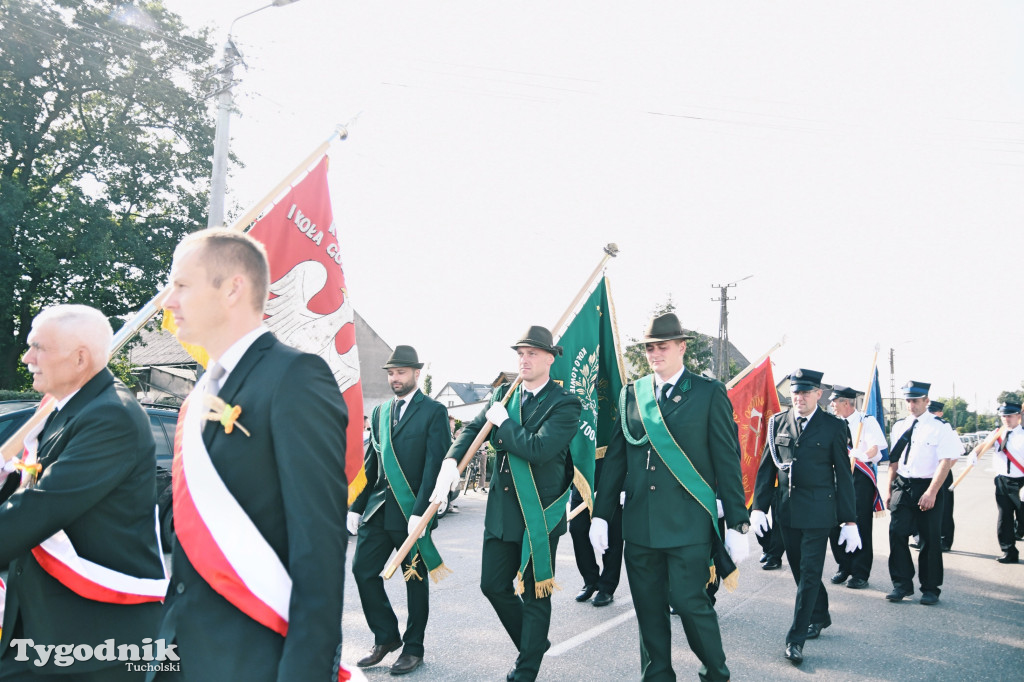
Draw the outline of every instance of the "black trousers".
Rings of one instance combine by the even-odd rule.
[[[862,548],[851,553],[846,551],[846,546],[838,544],[842,526],[834,527],[829,537],[832,554],[841,571],[851,574],[854,578],[869,579],[873,560],[873,550],[872,535],[875,493],[875,484],[863,473],[858,470],[853,473],[855,501],[856,522],[862,543]]]
[[[508,542],[489,534],[485,529],[482,553],[481,590],[494,609],[500,621],[519,652],[516,662],[515,680],[536,680],[544,654],[550,647],[548,636],[551,612],[551,597],[540,598],[536,597],[532,560],[523,578],[524,590],[522,595],[515,595],[514,583],[521,563],[522,542]],[[551,557],[555,558],[559,536],[549,537]]]
[[[997,538],[1002,552],[1016,553],[1015,520],[1024,530],[1024,506],[1021,501],[1020,492],[1024,479],[1001,475],[997,475],[995,479],[995,497],[998,510],[997,523]]]
[[[424,636],[429,613],[429,577],[421,557],[416,565],[421,579],[412,578],[406,582],[408,613],[404,636],[399,634],[398,620],[386,593],[381,573],[390,558],[392,552],[403,544],[407,536],[405,532],[388,531],[385,527],[382,509],[360,527],[353,559],[352,569],[368,627],[374,633],[374,645],[383,645],[401,640],[404,644],[403,653],[422,657],[424,652]],[[402,564],[402,572],[406,571],[412,558],[413,551]]]
[[[598,591],[613,595],[620,581],[623,551],[622,524],[622,506],[616,506],[614,514],[608,523],[608,548],[602,558],[603,570],[598,565],[589,536],[591,522],[589,513],[585,510],[569,522],[569,530],[572,540],[576,563],[585,584],[595,586]],[[575,509],[584,499],[573,486],[570,506]]]
[[[659,549],[649,548],[632,543],[625,543],[625,563],[639,628],[641,655],[641,679],[645,682],[657,682],[677,679],[672,668],[671,622],[668,607],[670,602],[680,617],[690,648],[703,665],[699,673],[700,680],[727,680],[731,677],[725,661],[717,615],[705,587],[710,573],[708,563],[711,552],[711,544],[701,544]]]
[[[784,543],[781,531],[775,521],[776,516],[777,504],[774,498],[769,507],[772,515],[772,524],[768,531],[764,532],[762,536],[755,536],[764,553],[776,561],[781,561],[784,551]]]
[[[806,639],[808,626],[812,623],[825,623],[830,621],[828,595],[821,578],[831,528],[794,528],[790,526],[779,524],[784,539],[786,555],[797,587],[793,621],[785,642],[803,645]]]
[[[955,478],[950,470],[940,490],[940,495],[944,497],[943,506],[943,511],[941,529],[941,545],[944,547],[952,547],[955,530],[955,524],[953,516],[954,504],[954,491],[949,489]]]
[[[913,560],[908,544],[910,535],[918,534],[920,545],[918,556],[919,577],[922,593],[941,594],[940,587],[943,581],[943,561],[941,547],[941,527],[944,497],[936,494],[935,506],[926,511],[919,510],[918,501],[931,483],[931,479],[919,478],[907,478],[897,475],[893,483],[890,501],[890,525],[889,536],[890,554],[888,562],[890,576],[894,586],[908,593],[914,593],[913,581],[915,574]]]

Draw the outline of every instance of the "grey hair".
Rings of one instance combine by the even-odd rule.
[[[76,304],[61,304],[43,310],[33,320],[32,327],[36,328],[44,324],[54,324],[60,327],[62,343],[68,342],[84,346],[91,354],[94,368],[98,369],[107,366],[113,335],[113,331],[107,317],[97,309],[86,305]]]

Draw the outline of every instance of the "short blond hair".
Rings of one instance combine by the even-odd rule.
[[[187,235],[175,249],[175,257],[188,250],[195,248],[202,249],[204,266],[214,287],[219,287],[224,280],[237,273],[245,275],[252,283],[253,293],[253,308],[262,312],[268,299],[270,274],[268,258],[264,246],[259,242],[247,234],[224,228],[209,228]]]

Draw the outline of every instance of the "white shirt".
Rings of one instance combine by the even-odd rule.
[[[520,404],[522,405],[525,401],[526,397],[526,393],[532,393],[535,399],[539,393],[547,384],[551,380],[549,379],[539,386],[533,389],[526,389],[525,384],[521,384],[521,389]]]
[[[680,370],[667,380],[662,380],[659,375],[655,373],[655,395],[656,399],[660,399],[661,396],[662,386],[667,383],[674,387],[678,385],[682,377],[686,370],[685,366]]]
[[[898,474],[906,478],[919,478],[930,479],[934,476],[941,459],[958,459],[963,452],[963,446],[958,437],[949,424],[940,420],[930,413],[926,412],[916,419],[918,423],[912,434],[911,443],[907,446],[910,450],[908,462],[903,461],[907,456],[906,451],[900,454],[898,465]],[[893,447],[906,430],[910,429],[915,419],[912,415],[894,424],[890,438]]]
[[[220,381],[221,388],[225,385],[230,374],[236,366],[250,346],[259,338],[264,334],[270,331],[262,325],[239,338],[225,351],[221,357],[217,359],[211,358],[211,362],[208,368],[214,364],[218,364],[224,368],[225,372]]]
[[[849,417],[845,418],[850,428],[851,442],[856,440],[857,436],[858,424],[863,423],[861,430],[860,438],[856,452],[864,453],[873,446],[878,447],[878,453],[869,461],[876,463],[881,460],[883,450],[888,447],[882,428],[874,417],[867,417],[862,411],[854,411]]]
[[[394,398],[392,420],[396,421],[400,420],[403,414],[408,408],[419,389],[417,387],[401,398],[397,396]],[[394,408],[398,403],[398,401],[404,401],[397,413],[394,412]]]
[[[1024,478],[1024,473],[1006,457],[1002,450],[1002,441],[998,440],[996,445],[993,449],[992,470],[998,474],[1015,478]],[[1008,446],[1010,453],[1019,464],[1024,465],[1024,428],[1019,425],[1007,434]],[[1007,473],[1007,466],[1009,462],[1009,473]]]

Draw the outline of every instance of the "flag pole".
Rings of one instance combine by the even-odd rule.
[[[975,449],[979,459],[987,450],[991,448],[995,441],[1001,437],[1004,431],[1006,431],[1006,427],[1001,427],[997,429]],[[965,469],[953,482],[949,488],[950,491],[954,490],[973,468],[973,465],[968,465]]]
[[[748,374],[762,364],[770,355],[783,346],[786,341],[785,335],[766,352],[759,357],[755,362],[749,364],[726,384],[727,390],[732,388]]]
[[[865,394],[865,401],[869,400],[874,387],[874,383],[876,374],[877,359],[880,348],[880,344],[876,343],[873,357],[871,374],[869,380],[867,392]],[[853,439],[852,443],[854,451],[859,446],[859,442],[862,434],[863,426],[863,419],[861,419],[858,424],[856,435]],[[856,466],[856,460],[851,451],[850,460],[851,473],[853,473]]]
[[[425,511],[416,527],[414,527],[403,544],[381,574],[384,579],[390,579],[428,526],[439,507],[439,503],[433,502]],[[587,294],[596,278],[601,272],[609,260],[618,254],[617,244],[609,243],[603,249],[604,255],[598,265],[590,275],[572,302],[552,329],[556,335],[571,317],[577,306]],[[460,476],[470,463],[483,443],[487,438],[493,426],[489,421],[485,423],[457,466]],[[518,375],[500,403],[505,405],[522,380]],[[559,337],[555,337],[556,343]]]
[[[342,140],[347,138],[347,128],[342,124],[338,124],[329,136],[290,173],[259,202],[232,225],[231,229],[242,232],[246,230],[260,214],[280,196],[282,192],[295,182],[300,175],[308,171],[309,167],[326,152],[335,139]],[[170,292],[170,286],[165,286],[130,319],[123,325],[113,337],[109,351],[111,358],[156,315]],[[23,440],[32,429],[49,415],[57,401],[44,399],[27,422],[6,440],[0,448],[0,454],[5,462],[20,454],[23,448]]]

